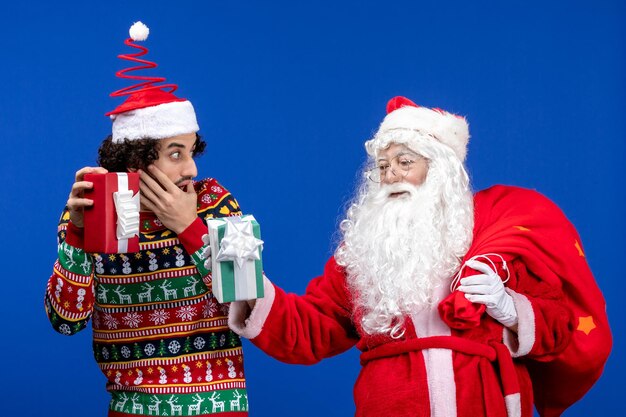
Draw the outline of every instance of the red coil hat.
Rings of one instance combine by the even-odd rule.
[[[437,108],[432,109],[419,106],[405,97],[398,96],[391,99],[387,104],[387,114],[373,139],[366,142],[365,146],[370,155],[375,155],[377,150],[381,149],[388,144],[385,133],[402,129],[420,132],[425,136],[429,136],[450,147],[461,161],[465,160],[469,138],[469,127],[465,118]],[[419,148],[414,150],[419,152]]]
[[[158,64],[138,58],[148,53],[147,48],[137,45],[134,41],[145,41],[149,33],[148,27],[141,22],[135,22],[129,30],[130,37],[124,43],[129,46],[140,50],[136,53],[118,55],[119,58],[140,64],[117,72],[116,76],[126,79],[140,80],[141,82],[118,90],[110,94],[112,97],[129,96],[122,104],[110,112],[106,113],[112,120],[112,139],[115,144],[124,140],[151,139],[156,140],[191,133],[196,133],[199,129],[192,104],[186,99],[176,97],[173,93],[177,88],[176,84],[156,84],[164,82],[166,78],[134,75],[128,75],[127,72],[156,68]]]

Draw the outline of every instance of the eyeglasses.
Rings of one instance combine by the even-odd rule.
[[[392,171],[392,174],[401,178],[405,178],[417,162],[426,158],[420,155],[410,153],[412,154],[401,154],[393,158],[389,162],[382,160],[378,162],[376,166],[367,170],[366,174],[369,179],[375,183],[379,183],[386,178],[388,171]]]

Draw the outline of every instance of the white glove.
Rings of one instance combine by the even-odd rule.
[[[483,273],[483,274],[466,277],[460,280],[460,285],[458,290],[463,292],[468,300],[474,303],[485,304],[487,312],[490,316],[504,325],[509,328],[518,324],[518,316],[514,304],[513,299],[505,290],[504,284],[498,274],[490,268],[487,264],[474,260],[466,261],[467,266]]]
[[[206,246],[201,254],[202,259],[204,259],[204,268],[210,271],[212,269],[211,260],[212,262],[211,251],[209,236],[207,233],[202,236],[202,240],[205,246]]]

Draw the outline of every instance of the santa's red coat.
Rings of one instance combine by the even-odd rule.
[[[323,274],[310,282],[304,296],[288,294],[266,280],[266,298],[257,301],[255,308],[247,319],[245,303],[233,303],[229,319],[231,328],[273,357],[287,363],[312,364],[356,346],[363,352],[361,356],[362,369],[354,388],[356,416],[404,416],[467,417],[532,416],[533,390],[528,368],[538,363],[549,363],[565,353],[576,327],[577,314],[558,279],[536,275],[537,270],[545,275],[562,273],[562,262],[581,262],[586,266],[578,237],[572,228],[556,229],[564,240],[573,240],[567,248],[559,241],[555,249],[540,243],[515,252],[511,247],[519,244],[518,233],[552,233],[544,224],[569,223],[556,207],[540,194],[519,188],[498,186],[477,194],[475,198],[475,216],[474,240],[466,258],[476,255],[499,252],[506,260],[510,278],[506,285],[508,293],[512,296],[519,318],[517,334],[506,328],[485,314],[480,314],[459,326],[454,323],[454,315],[463,315],[447,285],[440,286],[436,295],[441,300],[447,299],[447,314],[435,306],[410,315],[404,336],[399,341],[380,335],[370,336],[361,329],[359,314],[354,312],[344,270],[332,258],[327,262]],[[608,324],[605,317],[596,317],[596,326],[607,327],[595,332],[606,338]],[[554,261],[542,260],[537,268],[536,259],[544,257],[546,252],[559,252]],[[604,301],[598,292],[596,305],[603,306]],[[502,262],[497,262],[498,272],[504,275]],[[508,226],[515,228],[515,233],[506,232]],[[527,250],[541,253],[528,256]],[[602,315],[597,308],[592,314]],[[463,275],[472,273],[467,267]],[[601,367],[591,383],[600,375]],[[584,329],[587,336],[594,333]]]

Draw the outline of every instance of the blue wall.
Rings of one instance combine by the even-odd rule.
[[[335,231],[364,159],[363,142],[371,136],[384,116],[385,102],[394,95],[404,95],[423,105],[447,109],[468,117],[471,133],[468,164],[476,190],[499,182],[537,189],[553,199],[577,226],[590,264],[607,302],[616,344],[603,377],[584,399],[569,410],[567,416],[622,415],[626,408],[617,400],[626,368],[624,357],[624,304],[620,296],[624,254],[625,70],[625,3],[617,1],[577,2],[475,2],[447,1],[440,6],[416,1],[372,2],[286,2],[178,2],[145,1],[92,3],[31,1],[23,5],[3,4],[0,11],[0,48],[2,52],[0,110],[4,155],[0,171],[7,189],[0,208],[5,236],[1,350],[3,389],[0,415],[105,416],[108,401],[101,375],[91,356],[90,329],[69,339],[53,332],[43,312],[43,292],[55,258],[57,221],[77,168],[95,163],[97,145],[111,130],[104,113],[120,103],[107,95],[126,84],[113,76],[124,65],[115,56],[128,50],[123,45],[129,25],[139,19],[150,25],[149,58],[160,64],[157,72],[180,86],[178,94],[193,101],[209,151],[199,161],[200,175],[217,177],[263,225],[265,273],[286,290],[302,293],[309,279],[319,274],[335,243]],[[347,416],[353,414],[352,385],[358,371],[358,354],[354,350],[311,367],[283,365],[244,343],[252,416]]]

